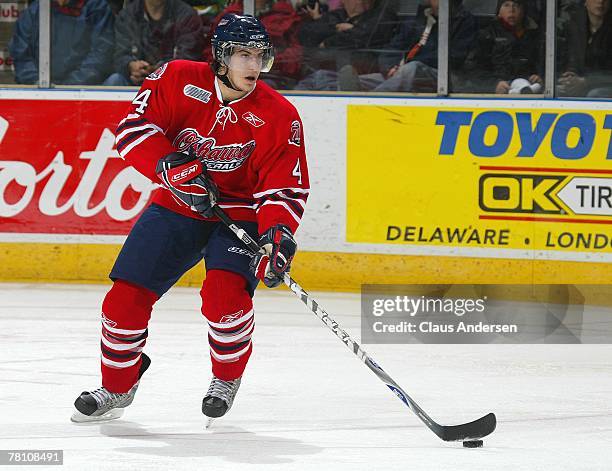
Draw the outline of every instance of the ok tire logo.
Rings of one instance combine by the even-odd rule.
[[[556,192],[567,176],[539,175],[484,174],[479,178],[479,206],[481,210],[489,212],[551,214],[565,214],[565,211],[555,198]]]

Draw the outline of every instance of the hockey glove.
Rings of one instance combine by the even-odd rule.
[[[189,207],[194,211],[207,218],[213,216],[213,207],[217,204],[219,193],[215,184],[207,174],[201,161],[194,155],[174,152],[160,159],[155,171],[165,187],[171,191],[175,198],[181,203]]]
[[[276,287],[282,283],[284,274],[289,272],[291,262],[297,250],[297,245],[293,237],[291,230],[286,226],[281,224],[277,224],[266,231],[261,237],[259,241],[261,251],[252,258],[250,264],[250,270],[258,279],[262,280],[267,287],[272,288]]]

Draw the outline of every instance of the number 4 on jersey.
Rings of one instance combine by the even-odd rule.
[[[146,89],[135,98],[131,103],[135,105],[140,105],[134,110],[139,114],[144,114],[145,110],[148,105],[147,101],[149,100],[151,93],[151,89]]]
[[[302,176],[300,168],[300,163],[299,158],[292,172],[292,176],[294,176],[298,178],[298,184],[302,185]]]

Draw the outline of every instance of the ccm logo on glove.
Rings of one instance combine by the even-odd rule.
[[[176,200],[206,218],[212,217],[214,212],[213,208],[216,204],[219,197],[219,192],[214,182],[207,174],[202,163],[193,153],[187,154],[174,152],[160,159],[157,164],[156,173],[164,186],[171,191]]]
[[[202,166],[201,162],[197,161],[192,165],[188,165],[186,169],[185,166],[180,166],[176,168],[168,170],[168,175],[172,183],[183,183],[194,177],[196,175],[202,173]]]

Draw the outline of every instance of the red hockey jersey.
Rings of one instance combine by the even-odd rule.
[[[172,152],[186,152],[191,147],[205,163],[220,192],[219,206],[235,220],[257,221],[260,234],[277,223],[287,224],[295,233],[301,219],[309,192],[309,182],[301,120],[295,107],[279,94],[260,80],[250,93],[238,100],[224,104],[216,78],[207,63],[176,60],[164,65],[147,78],[116,131],[116,143],[119,154],[141,173],[156,183],[160,183],[155,171],[158,159]],[[174,211],[193,218],[202,218],[198,214],[175,200],[170,191],[162,187],[154,193],[152,201]]]

